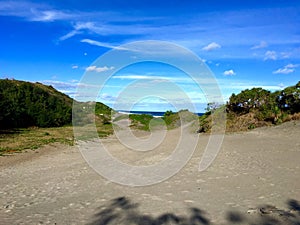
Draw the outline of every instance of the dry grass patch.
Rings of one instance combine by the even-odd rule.
[[[63,126],[65,127],[44,128],[40,128],[34,127],[21,129],[5,130],[0,131],[0,155],[19,152],[26,149],[37,149],[45,145],[52,143],[60,143],[69,145],[73,145],[74,141],[73,126]],[[111,124],[105,124],[97,123],[96,127],[98,135],[98,137],[102,138],[107,136],[113,133],[113,130]],[[87,140],[96,136],[97,134],[91,132],[95,131],[94,130],[82,127],[82,139]]]
[[[70,145],[73,145],[73,129],[71,125],[66,127],[46,128],[37,128],[35,127],[23,129],[16,129],[12,130],[0,131],[0,154],[19,152],[25,149],[36,149],[44,145],[57,142]]]

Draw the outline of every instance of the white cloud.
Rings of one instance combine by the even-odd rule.
[[[221,45],[217,44],[219,43],[213,42],[211,43],[206,46],[202,48],[202,50],[209,51],[221,48]]]
[[[294,69],[300,65],[294,64],[289,64],[287,65],[282,68],[280,68],[275,71],[273,71],[273,74],[287,74],[292,73],[296,70]]]
[[[289,64],[285,66],[288,68],[296,68],[300,65],[296,64]]]
[[[29,19],[32,21],[49,22],[55,21],[58,20],[64,20],[69,19],[75,16],[71,15],[73,14],[69,14],[61,11],[55,10],[40,10],[42,11],[34,10],[30,10],[33,12],[34,16],[33,16]]]
[[[191,78],[187,77],[181,77],[163,76],[153,76],[149,75],[131,74],[124,74],[120,75],[116,75],[111,78],[115,79],[132,80],[150,80],[153,82],[158,83],[171,81],[175,82],[186,83],[194,83],[194,82]]]
[[[264,60],[268,60],[268,59],[272,60],[276,60],[277,58],[277,53],[274,51],[268,51],[265,53],[265,57]]]
[[[280,53],[282,57],[282,58],[286,59],[287,58],[291,58],[289,57],[293,54],[290,52],[282,52]]]
[[[103,72],[111,70],[115,69],[114,68],[113,66],[109,67],[106,66],[102,67],[90,66],[86,68],[86,71],[91,72],[93,71],[98,72]]]
[[[151,76],[145,75],[118,75],[111,77],[114,79],[139,79],[148,80],[159,79],[158,77]],[[159,78],[162,79],[167,79],[165,78],[161,77]]]
[[[100,98],[101,100],[107,102],[105,103],[111,102],[111,103],[117,100],[117,97],[116,97],[112,95],[107,93],[104,93],[100,95]]]
[[[78,65],[74,65],[73,64],[72,69],[78,69]]]
[[[55,87],[57,89],[63,89],[68,90],[74,88],[76,88],[77,84],[78,83],[73,83],[67,82],[56,80],[42,80],[44,81],[39,81],[42,83],[47,85],[51,85]]]
[[[232,76],[237,74],[231,69],[229,70],[227,70],[223,72],[223,75],[228,76]]]
[[[83,30],[95,30],[95,28],[94,23],[90,22],[77,22],[77,24],[76,22],[74,26],[73,24],[73,30],[68,33],[64,35],[59,38],[60,41],[63,41],[72,37],[83,32]]]
[[[70,32],[65,35],[60,37],[59,40],[62,41],[63,41],[72,37],[82,32],[75,30],[74,30]]]
[[[36,3],[25,1],[3,1],[0,5],[0,15],[9,16],[13,16],[20,17],[24,18],[29,21],[50,22],[56,21],[59,20],[66,20],[78,17],[76,13],[72,13],[65,11],[57,10],[46,4],[42,3]]]
[[[119,47],[111,45],[110,44],[97,41],[89,39],[84,39],[79,42],[86,43],[97,46],[102,47],[114,49],[121,50],[128,50],[125,48]]]
[[[265,48],[268,46],[267,42],[263,41],[262,41],[257,45],[256,45],[251,48],[252,50],[256,49],[260,49]]]

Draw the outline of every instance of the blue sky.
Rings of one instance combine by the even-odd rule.
[[[191,50],[201,58],[215,75],[225,100],[233,93],[237,93],[246,88],[259,87],[274,91],[296,83],[300,78],[300,1],[261,1],[171,1],[123,1],[119,0],[103,1],[70,1],[0,1],[0,77],[39,82],[50,85],[71,96],[76,98],[76,87],[86,71],[96,69],[99,77],[104,70],[108,70],[114,65],[103,65],[97,69],[90,66],[98,57],[120,45],[135,41],[157,40],[175,43]],[[142,81],[150,83],[151,79],[163,78],[172,80],[183,89],[196,105],[197,111],[203,111],[206,101],[204,94],[189,82],[183,82],[185,75],[173,68],[154,63],[146,63],[132,66],[117,73],[99,93],[99,100],[112,106],[120,91],[131,83]],[[147,96],[136,105],[136,110],[166,110],[171,107],[167,99]],[[170,91],[170,97],[178,98],[178,93]],[[142,88],[136,91],[143,92]]]

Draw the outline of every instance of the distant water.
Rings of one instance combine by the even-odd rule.
[[[154,117],[161,117],[166,113],[164,112],[160,112],[144,111],[125,111],[121,110],[117,112],[120,112],[118,113],[129,114],[143,114],[152,115]],[[205,113],[194,113],[197,114],[199,116],[203,115]]]

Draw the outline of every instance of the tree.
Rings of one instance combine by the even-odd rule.
[[[287,112],[292,114],[295,113],[300,112],[300,80],[295,86],[291,86],[286,88],[282,91],[280,93],[277,97],[277,102],[280,109]]]
[[[247,89],[243,91],[239,94],[238,95],[232,94],[227,105],[227,108],[232,111],[237,113],[244,114],[250,112],[250,110],[256,108],[258,109],[265,105],[270,104],[271,98],[270,100],[271,94],[271,92],[263,89],[261,88],[252,88],[251,90]]]
[[[175,114],[170,110],[168,110],[165,112],[163,117],[167,117],[173,114]]]

